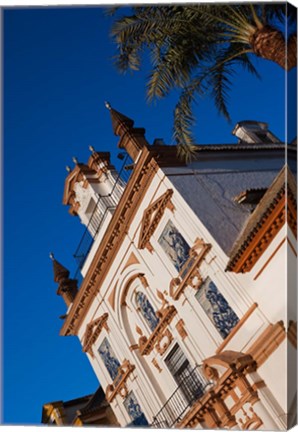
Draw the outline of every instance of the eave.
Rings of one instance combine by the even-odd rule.
[[[288,223],[296,238],[297,238],[297,214],[296,191],[296,182],[294,177],[289,168],[285,166],[269,188],[252,214],[245,227],[235,244],[230,254],[230,258],[225,271],[232,271],[236,273],[244,273],[250,271],[268,247],[276,235],[286,222]]]

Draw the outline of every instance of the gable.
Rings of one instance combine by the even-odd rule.
[[[161,196],[151,204],[147,208],[144,212],[142,220],[139,240],[138,247],[140,249],[149,248],[147,249],[152,250],[150,243],[150,239],[157,227],[159,222],[164,214],[166,208],[168,208],[172,211],[175,209],[171,201],[171,198],[173,194],[173,190],[169,189]]]

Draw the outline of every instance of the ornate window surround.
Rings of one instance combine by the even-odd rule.
[[[205,243],[201,238],[197,238],[194,243],[190,250],[188,259],[179,273],[179,275],[171,280],[170,285],[169,291],[170,295],[174,300],[178,300],[184,291],[187,286],[197,289],[202,282],[202,278],[199,271],[199,267],[204,258],[207,253],[211,248],[211,244]]]
[[[106,329],[107,332],[109,332],[109,328],[107,324],[107,322],[109,315],[108,313],[105,313],[98,318],[92,321],[87,325],[84,337],[83,346],[83,352],[87,352],[88,353],[93,357],[94,357],[94,353],[92,347],[92,346],[96,341],[100,334],[103,329]]]
[[[147,279],[144,274],[140,272],[130,277],[124,288],[120,301],[121,307],[126,307],[129,311],[134,313],[134,319],[136,326],[139,330],[136,332],[143,335],[143,331],[149,335],[152,331],[146,319],[142,313],[138,304],[136,300],[136,296],[138,292],[144,294],[154,310],[155,313],[158,319],[158,308],[156,300],[156,297],[149,288],[149,283]],[[163,303],[163,294],[157,290],[157,295]],[[161,294],[162,300],[160,297]]]
[[[173,193],[173,189],[168,190],[151,204],[148,206],[143,215],[138,246],[139,249],[147,248],[151,252],[154,250],[150,242],[150,240],[156,229],[164,213],[166,208],[173,212],[175,208],[171,200]]]
[[[118,373],[112,384],[107,385],[105,392],[107,402],[112,402],[115,397],[119,394],[123,399],[128,395],[127,382],[128,378],[135,368],[135,366],[131,364],[129,360],[125,359],[119,368]]]
[[[147,337],[143,334],[142,330],[138,327],[135,329],[140,336],[138,344],[134,345],[130,347],[131,350],[138,349],[141,355],[149,355],[153,351],[154,347],[160,355],[163,355],[171,343],[173,339],[172,334],[168,327],[174,317],[177,313],[176,309],[173,305],[169,305],[163,294],[158,290],[158,297],[163,301],[163,306],[155,313],[159,319],[159,323],[149,337]]]

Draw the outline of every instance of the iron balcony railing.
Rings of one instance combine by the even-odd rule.
[[[177,388],[157,414],[155,415],[151,424],[151,427],[158,428],[172,428],[179,422],[190,407],[205,394],[207,387],[211,386],[213,383],[206,380],[201,371],[202,365],[198,365],[190,372],[185,371],[183,378],[179,380],[180,382]]]
[[[88,224],[85,229],[77,248],[73,255],[77,263],[77,268],[75,274],[75,279],[81,280],[80,271],[82,268],[90,251],[96,237],[107,215],[108,211],[115,210],[120,198],[119,194],[116,194],[115,188],[120,185],[124,188],[131,175],[133,166],[130,156],[127,153],[124,157],[123,162],[111,191],[108,195],[102,196],[99,195],[96,203],[90,217]]]

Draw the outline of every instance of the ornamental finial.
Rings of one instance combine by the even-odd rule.
[[[76,164],[78,164],[78,160],[77,157],[72,157],[72,161]]]
[[[89,150],[93,153],[95,150],[93,146],[91,144],[89,147]]]
[[[56,260],[55,259],[53,252],[50,252],[49,256],[52,261]]]
[[[66,169],[66,171],[70,173],[71,171],[70,165],[69,167],[67,164]]]
[[[110,109],[112,108],[110,103],[106,101],[105,102],[105,106],[108,110],[112,110]]]

